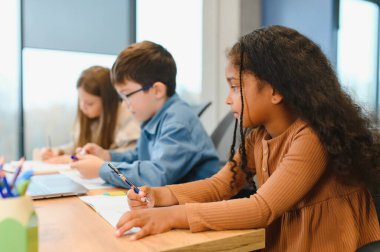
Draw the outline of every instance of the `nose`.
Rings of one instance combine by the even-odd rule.
[[[79,106],[80,109],[84,114],[86,110],[86,106],[82,103],[80,103]]]
[[[232,103],[230,98],[229,95],[225,98],[225,102],[227,105],[231,105]]]

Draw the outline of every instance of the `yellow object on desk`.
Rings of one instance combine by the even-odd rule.
[[[128,193],[125,191],[114,191],[110,192],[106,192],[102,194],[104,195],[109,196],[124,196]]]

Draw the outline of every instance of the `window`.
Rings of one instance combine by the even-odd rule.
[[[144,40],[148,40],[163,45],[173,56],[177,65],[177,92],[189,103],[194,104],[200,102],[202,85],[202,6],[202,0],[162,0],[158,1],[150,0],[138,0],[136,8],[136,32],[137,42]]]
[[[379,74],[378,57],[379,36],[378,32],[379,26],[379,5],[373,2],[361,0],[340,0],[339,18],[337,68],[338,75],[342,84],[355,99],[360,104],[369,112],[373,112],[378,113],[379,109],[378,106],[379,100],[377,92],[379,83],[378,82]]]
[[[23,34],[23,49],[22,53],[23,59],[24,115],[25,149],[27,158],[32,158],[32,148],[47,146],[47,140],[50,136],[52,146],[58,146],[72,141],[72,130],[77,108],[77,96],[76,83],[81,72],[90,66],[97,65],[111,67],[119,51],[135,40],[134,30],[135,26],[135,0],[121,0],[116,1],[98,0],[82,0],[76,1],[56,0],[52,1],[48,0],[22,0]]]
[[[23,50],[24,68],[24,103],[25,125],[25,144],[26,154],[28,158],[32,158],[32,152],[33,148],[47,146],[47,139],[50,137],[53,146],[58,146],[67,143],[72,140],[72,130],[77,108],[77,97],[76,82],[83,70],[93,65],[98,65],[110,68],[116,57],[115,55],[110,55],[86,53],[63,51],[40,49],[26,48]]]
[[[18,159],[19,151],[19,123],[20,101],[19,81],[20,72],[19,68],[20,62],[20,44],[19,13],[20,7],[18,1],[10,0],[2,0],[0,3],[0,29],[1,33],[0,46],[0,100],[2,105],[0,107],[1,120],[0,125],[0,156],[3,155],[7,161]]]

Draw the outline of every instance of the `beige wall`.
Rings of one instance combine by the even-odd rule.
[[[226,62],[225,53],[226,49],[230,48],[238,39],[241,35],[249,32],[260,26],[260,0],[239,0],[235,1],[227,0],[204,0],[203,13],[203,68],[202,101],[212,100],[212,106],[202,115],[201,119],[207,130],[210,134],[219,122],[229,110],[224,101],[228,91],[227,85],[224,75],[224,70]]]

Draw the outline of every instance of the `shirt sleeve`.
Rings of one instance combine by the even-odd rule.
[[[137,158],[131,162],[128,161],[132,159],[132,155],[137,155],[136,152],[128,152],[123,155],[115,152],[111,152],[112,161],[122,161],[122,163],[116,163],[116,165],[123,174],[138,186],[142,185],[157,186],[172,184],[176,182],[189,173],[199,159],[195,156],[200,155],[195,145],[192,144],[190,131],[183,125],[177,123],[166,125],[160,136],[156,141],[151,152],[151,156],[150,160],[137,160]],[[117,176],[110,171],[104,164],[100,170],[100,176],[106,181],[112,183],[116,180],[113,179],[121,180]]]
[[[138,158],[137,150],[135,147],[135,149],[124,152],[112,151],[110,151],[111,159],[114,162],[124,162],[131,163],[137,160]]]
[[[291,144],[288,151],[278,164],[275,171],[263,185],[258,189],[257,193],[248,198],[239,199],[209,203],[191,203],[185,205],[190,228],[192,232],[208,230],[238,229],[259,228],[267,226],[286,211],[290,209],[306,195],[310,191],[320,178],[326,169],[327,163],[327,153],[316,135],[309,131],[297,135]]]

